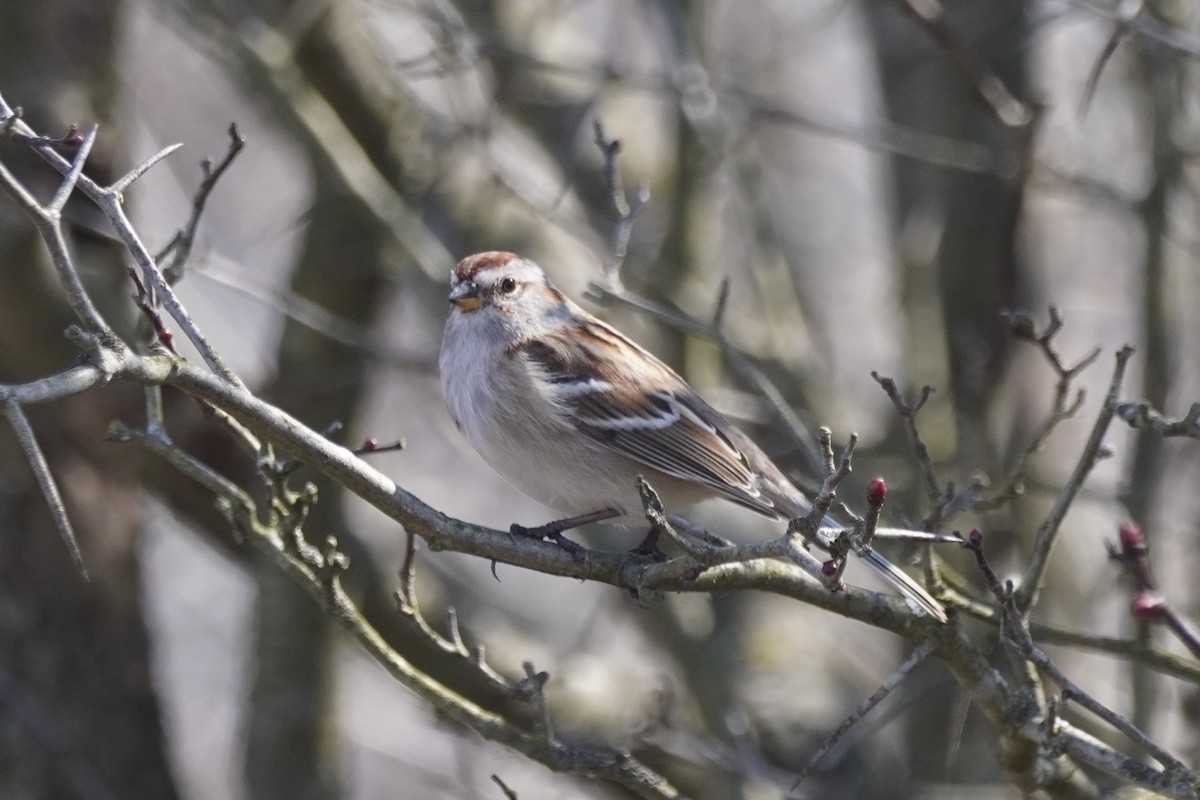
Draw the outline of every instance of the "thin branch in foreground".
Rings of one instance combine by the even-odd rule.
[[[880,686],[877,690],[859,704],[851,713],[829,736],[813,755],[788,791],[795,791],[828,753],[846,736],[854,726],[888,697],[891,693],[933,650],[933,643],[925,642],[914,649],[905,660]]]
[[[84,579],[88,581],[88,574],[83,562],[82,553],[56,482],[29,422],[19,402],[7,391],[7,387],[0,386],[0,399],[3,403],[2,413],[8,420],[36,479],[55,526],[64,542],[76,568]]]

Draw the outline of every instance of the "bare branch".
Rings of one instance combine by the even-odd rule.
[[[1200,402],[1193,403],[1184,418],[1174,419],[1164,416],[1145,401],[1135,403],[1127,402],[1117,404],[1115,414],[1132,428],[1139,430],[1145,430],[1164,437],[1184,437],[1200,439]]]
[[[1115,365],[1106,400],[1098,415],[1088,440],[1072,473],[1059,492],[1052,507],[1037,532],[1027,568],[1016,595],[1017,604],[1026,614],[1033,608],[1044,585],[1049,563],[1063,518],[1095,465],[1106,456],[1103,440],[1116,409],[1118,395],[1127,364],[1134,351],[1132,347],[1126,346],[1116,353]]]
[[[1005,611],[1002,623],[1002,630],[1019,652],[1060,687],[1063,693],[1063,699],[1077,702],[1124,734],[1163,765],[1168,773],[1165,777],[1172,779],[1174,796],[1195,798],[1197,794],[1193,786],[1200,786],[1200,775],[1191,772],[1186,767],[1125,718],[1107,707],[1068,678],[1057,666],[1034,642],[1025,621],[1025,612],[1019,605],[1011,583],[1003,584],[989,563],[983,549],[983,538],[978,531],[973,531],[966,544],[973,554],[991,590]]]
[[[204,177],[193,198],[192,205],[192,212],[187,222],[155,257],[155,261],[159,263],[166,280],[173,285],[181,279],[184,268],[191,253],[199,223],[209,197],[217,183],[245,147],[246,139],[240,133],[235,122],[231,122],[228,131],[230,143],[225,155],[214,167],[210,159],[206,159],[201,163]],[[164,265],[163,261],[168,255],[172,256],[170,262]]]

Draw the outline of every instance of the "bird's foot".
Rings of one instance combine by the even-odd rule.
[[[510,526],[510,535],[533,538],[540,541],[544,540],[551,541],[567,552],[575,556],[586,555],[586,549],[562,535],[566,531],[587,524],[619,516],[620,512],[614,509],[607,508],[601,510],[553,521],[534,527],[526,527],[515,523]]]
[[[660,538],[661,532],[658,527],[652,527],[639,545],[629,551],[629,555],[641,558],[645,558],[655,562],[662,562],[667,560],[667,555],[659,548],[658,543]]]

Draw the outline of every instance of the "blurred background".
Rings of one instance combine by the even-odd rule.
[[[405,451],[376,456],[374,464],[445,514],[496,527],[547,522],[550,513],[506,487],[462,441],[441,404],[435,371],[449,270],[458,258],[483,249],[512,249],[535,259],[576,300],[612,261],[617,213],[593,125],[622,143],[617,165],[629,195],[647,189],[620,276],[632,292],[706,320],[729,279],[724,334],[777,387],[800,422],[790,427],[712,344],[619,303],[583,303],[678,368],[713,404],[740,421],[804,486],[815,484],[811,434],[820,425],[863,438],[843,498],[859,506],[866,478],[887,477],[891,522],[920,519],[930,506],[895,410],[869,373],[893,375],[913,398],[925,383],[937,388],[918,420],[944,480],[1002,486],[1054,402],[1055,374],[1035,348],[1008,337],[1000,312],[1027,309],[1043,326],[1052,303],[1066,320],[1055,344],[1067,365],[1103,349],[1079,383],[1087,398],[1030,463],[1019,501],[952,525],[982,527],[1000,567],[1018,573],[1037,527],[1090,432],[1122,343],[1139,347],[1122,394],[1181,417],[1200,394],[1200,273],[1197,269],[1198,11],[1189,3],[1126,4],[1127,29],[1105,2],[953,2],[942,27],[923,23],[902,0],[779,2],[604,0],[295,0],[49,0],[0,6],[0,91],[42,133],[102,124],[89,171],[109,180],[170,142],[186,145],[126,194],[139,234],[157,251],[186,220],[205,156],[221,158],[234,120],[249,144],[212,196],[179,294],[201,326],[251,388],[319,430],[341,420],[340,441],[407,439]],[[550,772],[439,719],[340,636],[278,569],[232,541],[209,496],[131,448],[104,441],[109,420],[142,418],[140,391],[119,385],[30,413],[79,532],[92,583],[78,579],[10,433],[0,433],[0,796],[8,798],[500,798],[494,774],[522,798],[624,796],[618,789]],[[416,590],[435,627],[455,607],[466,638],[514,678],[526,659],[547,672],[554,719],[563,738],[629,748],[694,798],[781,798],[829,732],[907,656],[906,641],[773,595],[684,595],[639,601],[615,589],[535,574],[456,555],[420,552]],[[1175,604],[1196,619],[1200,461],[1195,441],[1132,434],[1120,423],[1110,430],[1111,451],[1070,513],[1037,619],[1068,630],[1158,642],[1128,618],[1129,591],[1102,546],[1130,516],[1146,527],[1158,576]],[[1017,797],[998,766],[998,736],[938,663],[928,662],[839,746],[792,796],[878,798]],[[405,535],[382,515],[320,480],[321,499],[306,529],[311,539],[337,534],[353,560],[346,584],[404,657],[487,708],[522,713],[396,623],[393,598]],[[0,381],[15,383],[61,370],[76,356],[60,333],[71,319],[33,229],[8,200],[0,203]],[[1198,687],[1085,648],[1051,648],[1068,673],[1194,764],[1200,753]],[[77,263],[114,324],[134,330],[123,253],[83,205],[70,212]],[[254,466],[191,400],[168,395],[168,420],[177,442],[249,487]],[[746,542],[780,532],[755,516],[714,505],[693,517],[717,533]],[[56,177],[5,139],[0,159],[46,197]],[[589,542],[620,550],[636,541],[602,529]]]

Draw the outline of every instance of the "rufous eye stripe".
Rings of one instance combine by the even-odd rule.
[[[458,282],[466,280],[472,280],[482,271],[502,267],[519,258],[515,253],[501,251],[486,251],[469,256],[461,260],[456,266],[453,272],[453,281]]]

